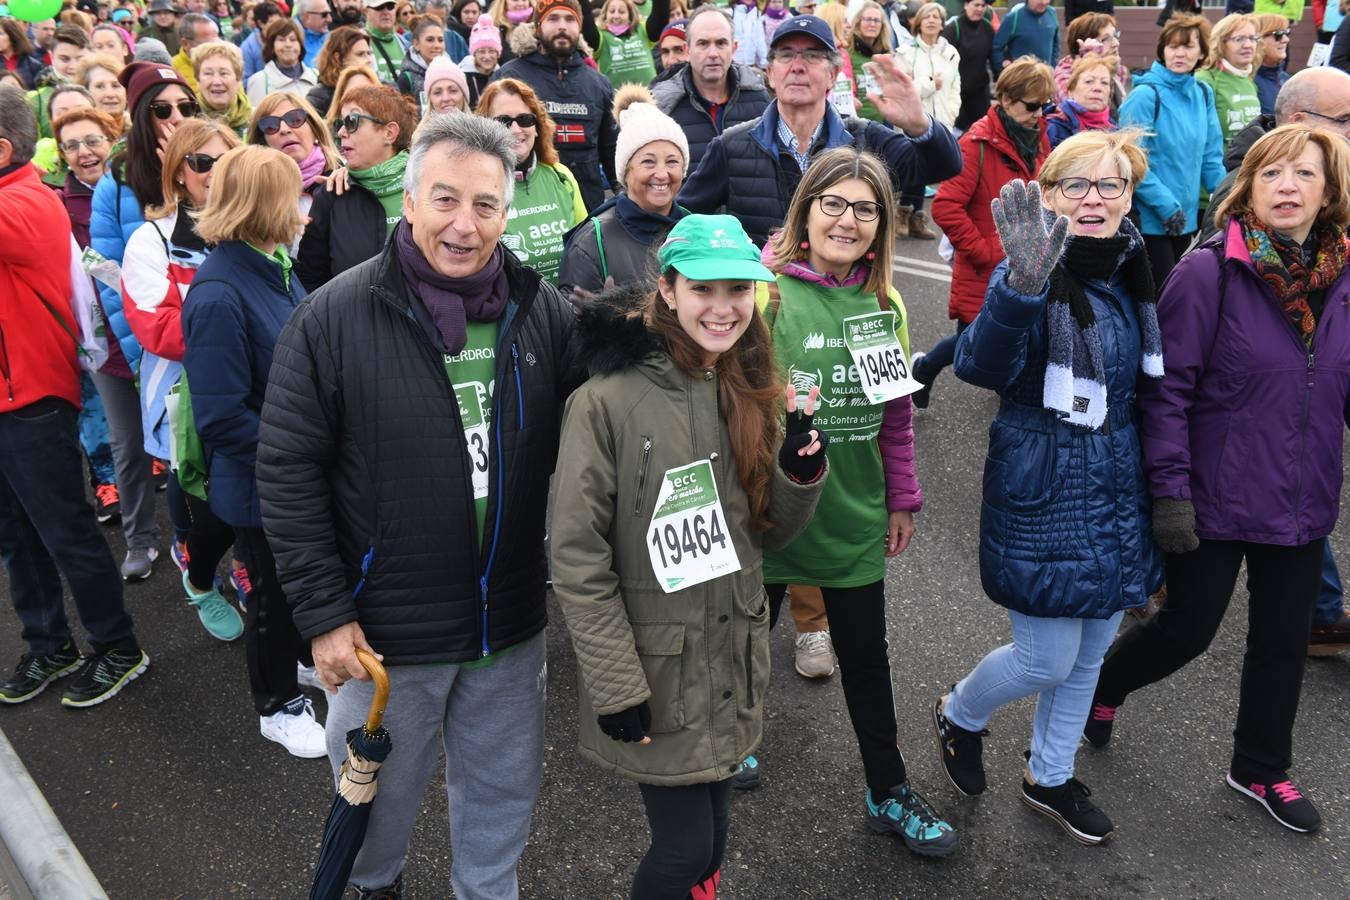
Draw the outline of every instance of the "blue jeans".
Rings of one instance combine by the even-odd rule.
[[[1329,537],[1326,542],[1321,577],[1321,585],[1313,619],[1314,625],[1326,625],[1333,624],[1340,620],[1344,613],[1344,601],[1342,585]]]
[[[1107,619],[1039,618],[1008,610],[1014,642],[992,651],[955,688],[945,704],[945,716],[960,728],[975,731],[983,729],[996,709],[1014,700],[1039,693],[1032,729],[1030,769],[1036,784],[1051,787],[1061,785],[1073,776],[1075,754],[1088,716],[1103,658],[1115,636],[1123,614],[1119,612]]]
[[[107,543],[98,528],[92,508],[85,499],[81,460],[77,440],[77,412],[67,401],[53,397],[0,416],[0,557],[7,571],[14,608],[22,624],[22,637],[32,653],[47,656],[73,638],[64,610],[61,574],[66,578],[82,622],[95,649],[136,647],[132,621],[124,609],[122,580]]]
[[[958,339],[967,327],[967,323],[957,320],[954,334],[940,340],[920,359],[913,372],[915,379],[926,385],[931,385],[942,370],[953,364]]]

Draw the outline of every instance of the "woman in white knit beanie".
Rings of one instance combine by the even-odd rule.
[[[646,86],[630,85],[619,89],[615,101],[615,117],[620,126],[614,169],[623,190],[596,208],[569,236],[559,281],[564,291],[599,292],[609,283],[628,284],[655,279],[655,250],[675,223],[689,212],[675,205],[675,198],[688,171],[689,153],[687,138],[679,125],[656,107]]]

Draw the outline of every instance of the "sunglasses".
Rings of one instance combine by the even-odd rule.
[[[395,9],[397,3],[389,2],[372,7],[366,7],[382,11],[391,11]]]
[[[336,119],[334,123],[334,131],[342,131],[344,128],[349,135],[354,134],[359,128],[363,120],[369,121],[379,125],[387,124],[386,120],[379,119],[375,117],[360,113],[351,113],[343,117]]]
[[[1289,38],[1291,34],[1291,29],[1282,29],[1266,33],[1263,37],[1271,37],[1277,40],[1284,40]]]
[[[149,109],[158,120],[166,121],[172,117],[175,105],[182,118],[193,118],[199,114],[200,108],[195,100],[178,100],[176,104],[165,101],[152,101],[149,105]]]
[[[274,135],[278,133],[283,123],[292,130],[297,129],[308,121],[308,115],[301,109],[293,109],[280,116],[269,115],[261,118],[258,123],[259,130],[265,135]]]
[[[1028,113],[1036,114],[1044,112],[1046,101],[1029,101],[1025,99],[1014,99],[1012,103],[1020,103]]]
[[[108,138],[101,134],[92,134],[84,137],[65,141],[59,144],[59,149],[66,154],[77,153],[82,146],[92,150],[96,150],[108,143]]]
[[[537,123],[537,117],[531,113],[524,113],[513,116],[509,115],[501,115],[493,117],[499,123],[508,128],[514,123],[522,129],[535,127]]]
[[[219,157],[201,153],[190,153],[185,155],[184,162],[192,172],[199,174],[205,174],[210,172]]]

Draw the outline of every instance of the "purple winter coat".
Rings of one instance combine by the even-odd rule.
[[[1164,285],[1158,305],[1166,374],[1159,382],[1142,378],[1138,390],[1143,458],[1151,495],[1194,502],[1198,537],[1211,540],[1234,540],[1288,546],[1301,545],[1329,534],[1337,520],[1342,479],[1342,447],[1350,394],[1350,278],[1343,272],[1329,289],[1310,353],[1280,307],[1272,290],[1257,276],[1237,220],[1180,261]],[[1218,256],[1210,247],[1224,254],[1223,297]]]

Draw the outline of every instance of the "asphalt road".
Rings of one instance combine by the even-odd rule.
[[[837,677],[809,683],[792,672],[790,625],[781,623],[773,638],[774,678],[766,704],[762,789],[736,797],[721,896],[726,900],[750,898],[1081,897],[1350,897],[1345,835],[1350,827],[1350,653],[1309,663],[1296,735],[1296,780],[1321,807],[1327,827],[1312,838],[1287,831],[1222,784],[1234,722],[1245,600],[1240,593],[1212,651],[1170,680],[1131,697],[1108,750],[1079,754],[1079,773],[1118,828],[1107,847],[1083,848],[1017,800],[1023,748],[1029,743],[1031,700],[1008,706],[993,719],[985,753],[991,789],[979,800],[959,799],[940,771],[927,714],[933,698],[1009,635],[1006,616],[981,595],[976,558],[976,535],[985,433],[996,399],[945,374],[936,382],[931,409],[917,416],[918,461],[927,502],[913,547],[889,566],[889,630],[901,740],[914,784],[961,830],[962,849],[946,863],[916,859],[894,840],[868,833],[862,821],[862,772]],[[89,711],[64,711],[54,690],[22,707],[0,709],[0,724],[112,898],[300,897],[305,895],[332,789],[326,761],[294,759],[261,738],[248,696],[242,647],[212,641],[184,605],[176,570],[165,557],[150,582],[129,587],[126,596],[153,665],[122,697]],[[636,789],[581,762],[575,753],[575,664],[555,605],[548,633],[550,667],[545,781],[520,869],[523,896],[534,898],[623,898],[648,836]],[[405,872],[408,898],[450,897],[444,786],[439,779],[429,788]],[[917,349],[947,333],[946,291],[932,243],[901,241],[901,253],[930,262],[899,274]],[[0,662],[7,670],[19,653],[18,624],[8,604],[0,604]],[[120,531],[105,531],[120,557]]]

